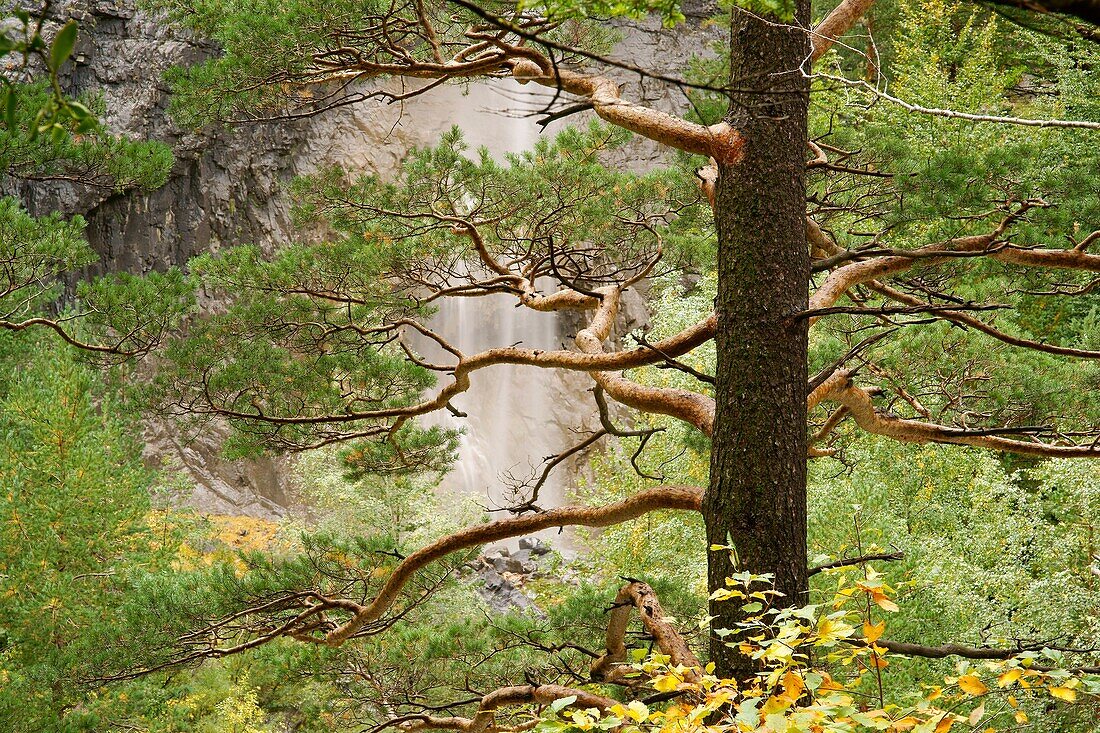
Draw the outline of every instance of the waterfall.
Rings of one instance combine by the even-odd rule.
[[[524,493],[517,497],[509,484],[541,475],[545,460],[578,440],[571,432],[592,409],[578,415],[588,380],[582,375],[565,375],[553,370],[500,364],[471,374],[472,389],[452,400],[452,405],[467,416],[459,417],[443,412],[427,417],[425,424],[463,429],[456,465],[440,484],[440,493],[469,496],[489,510],[512,506],[525,498]],[[444,299],[429,326],[466,354],[493,347],[517,345],[534,349],[560,349],[563,339],[558,315],[517,307],[514,299],[504,295]],[[523,87],[509,80],[471,86],[460,103],[454,104],[450,121],[462,128],[472,151],[484,145],[498,158],[532,148],[540,132],[533,118],[511,117],[492,111],[527,95]],[[564,504],[563,474],[568,468],[560,465],[541,488],[537,505],[550,508]],[[446,360],[449,356],[423,338],[410,339],[426,355]],[[559,538],[556,529],[538,533],[561,550],[569,547],[568,535]],[[505,544],[514,548],[516,541]]]
[[[441,484],[441,490],[480,497],[489,510],[514,505],[519,500],[508,487],[510,478],[520,481],[541,472],[542,460],[560,451],[567,442],[562,430],[562,376],[551,370],[500,364],[471,374],[471,388],[450,403],[467,417],[441,413],[431,416],[435,424],[464,429],[457,463]],[[430,326],[465,353],[475,353],[492,347],[517,345],[537,349],[561,348],[557,315],[518,308],[506,296],[446,299]],[[539,505],[545,508],[562,504],[560,478],[552,475],[540,492]]]

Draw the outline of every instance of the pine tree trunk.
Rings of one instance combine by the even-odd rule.
[[[712,447],[711,478],[703,509],[709,543],[735,546],[735,557],[724,551],[710,551],[709,578],[711,590],[723,587],[726,576],[737,570],[774,574],[776,589],[785,594],[780,603],[795,604],[806,602],[806,449],[807,320],[791,318],[806,309],[810,262],[806,239],[804,174],[807,144],[808,80],[802,75],[810,52],[809,25],[809,1],[798,0],[794,23],[734,9],[731,33],[731,105],[728,121],[745,137],[739,161],[720,162],[715,213],[718,236],[717,408]],[[717,638],[712,638],[711,657],[721,675],[740,675],[750,670],[747,660]],[[734,628],[739,618],[737,602],[711,603],[712,628]]]

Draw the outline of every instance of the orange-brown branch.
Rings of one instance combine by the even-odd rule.
[[[708,156],[726,164],[736,164],[740,159],[743,141],[739,133],[724,122],[708,126],[694,123],[674,115],[624,100],[621,96],[618,84],[605,77],[585,74],[555,67],[546,59],[521,58],[511,61],[512,76],[521,83],[534,82],[547,87],[559,89],[584,99],[591,103],[594,112],[603,120],[668,146],[691,153]]]
[[[625,639],[632,611],[636,611],[645,629],[653,638],[661,652],[669,656],[671,665],[681,665],[693,671],[686,673],[693,678],[697,676],[700,663],[679,632],[666,618],[655,592],[648,584],[634,580],[623,586],[615,598],[606,634],[606,653],[592,664],[591,671],[593,679],[623,681],[623,675],[618,673],[619,665],[628,660]]]
[[[576,698],[566,707],[582,709],[594,708],[603,711],[613,706],[617,701],[579,689],[550,684],[546,685],[523,685],[503,687],[483,696],[477,712],[472,718],[419,715],[404,716],[405,721],[398,726],[403,730],[411,732],[425,729],[456,730],[465,733],[499,733],[529,729],[532,725],[522,724],[517,727],[502,727],[495,724],[496,713],[503,708],[525,704],[548,705],[558,700],[570,697]]]
[[[533,515],[500,520],[464,529],[447,536],[409,555],[396,566],[372,602],[360,606],[351,619],[330,632],[320,641],[331,646],[339,646],[367,624],[380,618],[395,602],[406,583],[422,568],[454,552],[550,528],[574,525],[600,527],[618,524],[657,510],[683,510],[696,511],[700,509],[703,490],[698,487],[669,485],[647,489],[617,503],[601,507],[567,506]]]
[[[1100,445],[1062,445],[1018,440],[917,420],[899,418],[881,413],[875,409],[870,392],[852,384],[849,371],[840,370],[817,389],[812,397],[818,402],[825,400],[837,403],[845,407],[858,426],[867,432],[905,442],[922,443],[930,442],[973,446],[1013,453],[1051,458],[1074,458],[1085,457],[1100,458]]]
[[[1023,205],[1018,211],[1007,217],[989,234],[958,238],[918,248],[909,253],[901,253],[849,263],[833,270],[810,298],[809,311],[832,306],[854,286],[885,279],[906,271],[919,263],[927,265],[938,264],[960,255],[988,256],[1001,262],[1022,266],[1080,270],[1100,272],[1100,255],[1093,255],[1079,249],[1043,249],[1018,247],[999,240],[1009,227],[1028,209]],[[828,254],[843,253],[811,220],[808,224],[808,236],[813,247],[818,251]]]
[[[647,412],[668,415],[682,420],[694,426],[708,436],[712,434],[714,417],[714,400],[706,395],[682,389],[652,387],[639,384],[610,371],[592,372],[593,379],[611,397],[622,404]],[[603,341],[609,337],[617,315],[621,293],[620,288],[604,288],[599,291],[602,295],[601,303],[588,327],[578,332],[575,342],[582,353],[594,356],[603,353]],[[712,327],[716,328],[717,320],[714,315],[703,322],[706,331],[713,335]],[[659,356],[659,352],[648,349]]]
[[[818,25],[813,29],[811,62],[815,62],[834,45],[836,41],[856,23],[867,11],[874,4],[874,0],[844,0]]]

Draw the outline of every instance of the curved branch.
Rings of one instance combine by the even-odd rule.
[[[398,724],[402,730],[411,732],[426,729],[456,730],[465,733],[490,733],[507,730],[494,725],[495,712],[503,707],[528,704],[548,705],[558,700],[569,697],[576,698],[566,706],[581,709],[595,708],[604,711],[616,704],[615,700],[586,691],[557,685],[521,685],[500,688],[484,696],[475,715],[471,718],[453,717],[440,717],[421,714],[402,716],[400,720],[409,722],[398,723],[394,721],[391,725]]]
[[[668,415],[686,421],[710,437],[713,429],[715,404],[713,398],[689,390],[651,387],[639,384],[610,371],[592,372],[592,379],[615,400],[627,406],[647,412]],[[603,353],[602,341],[609,337],[617,314],[621,290],[610,288],[600,289],[603,296],[601,304],[588,327],[579,332],[575,341],[582,353],[594,356]],[[661,360],[660,353],[676,356],[659,344],[642,349]],[[717,318],[713,315],[702,324],[714,323],[716,328]]]
[[[132,349],[122,349],[121,344],[126,338],[121,339],[116,345],[107,345],[90,343],[79,340],[66,331],[59,321],[41,317],[33,317],[20,321],[0,320],[0,330],[20,331],[39,326],[47,328],[54,332],[65,342],[72,346],[81,350],[93,353],[114,355],[125,358],[129,358],[146,354],[156,346],[155,342]]]
[[[593,111],[603,120],[660,143],[686,152],[715,158],[719,162],[729,165],[739,162],[744,141],[738,132],[725,122],[709,126],[694,123],[668,113],[629,102],[621,98],[618,84],[605,77],[587,75],[557,67],[538,54],[531,54],[537,58],[514,59],[510,64],[513,77],[521,83],[534,82],[547,87],[561,90],[585,99],[592,104]]]
[[[846,407],[858,426],[865,431],[904,442],[925,443],[929,442],[968,445],[1019,454],[1053,458],[1076,458],[1085,457],[1100,458],[1100,445],[1061,445],[1015,440],[991,434],[987,431],[973,431],[916,420],[904,419],[882,414],[875,409],[869,391],[852,385],[848,371],[842,370],[836,373],[812,394],[816,399],[833,401]]]
[[[1062,356],[1086,359],[1100,359],[1100,351],[1058,346],[1010,335],[975,317],[965,313],[946,311],[936,312],[937,318],[973,328],[1007,344],[1019,347]],[[872,280],[865,283],[868,288],[898,302],[916,305],[925,303],[921,299]]]
[[[621,680],[621,675],[616,675],[617,665],[627,661],[625,638],[632,610],[636,610],[644,628],[653,637],[662,653],[668,655],[672,666],[682,665],[692,670],[685,674],[695,679],[701,664],[675,627],[666,619],[655,592],[647,583],[628,578],[629,582],[620,589],[614,601],[606,634],[606,652],[591,665],[592,679],[603,680]]]
[[[552,473],[559,465],[573,456],[583,452],[609,434],[607,430],[600,429],[574,445],[556,454],[547,457],[542,463],[543,469],[536,480],[534,475],[522,482],[516,482],[512,488],[517,495],[521,489],[528,488],[528,494],[520,504],[505,508],[510,512],[516,514],[540,509],[534,504],[539,498],[540,492]]]
[[[330,646],[339,646],[365,625],[380,618],[393,604],[404,586],[418,570],[454,552],[554,527],[577,525],[595,527],[603,527],[621,523],[653,511],[667,509],[699,511],[701,505],[703,489],[697,487],[673,485],[649,488],[620,502],[602,507],[567,506],[530,516],[505,519],[461,530],[414,552],[397,565],[373,601],[368,605],[360,606],[351,619],[327,634],[321,642]]]
[[[841,36],[851,28],[866,12],[873,5],[875,0],[843,0],[824,20],[813,29],[811,37],[812,46],[811,63],[816,61],[828,51]]]
[[[230,418],[283,425],[307,425],[349,423],[368,420],[407,419],[445,408],[452,398],[470,389],[470,374],[477,370],[497,365],[515,365],[589,372],[635,368],[660,362],[663,358],[651,348],[640,348],[605,354],[598,339],[591,352],[527,349],[512,347],[493,348],[466,357],[444,341],[440,346],[459,356],[457,363],[448,367],[453,373],[453,382],[442,388],[438,394],[414,405],[318,415],[283,416],[244,412],[215,405],[212,397],[207,399],[208,409],[189,404],[186,409],[192,414],[211,413]],[[680,333],[651,345],[669,356],[680,356],[713,338],[717,320],[713,315]],[[442,338],[414,321],[400,320],[391,325],[412,327],[438,343]],[[616,392],[624,391],[608,389],[608,393],[617,400]],[[618,377],[626,385],[634,384]]]
[[[925,246],[914,250],[913,255],[897,255],[870,259],[843,265],[829,274],[819,288],[810,296],[808,310],[815,311],[831,307],[853,287],[874,280],[880,280],[908,270],[920,261],[930,264],[938,264],[942,259],[928,256],[948,251],[978,251],[992,247],[1001,233],[1002,226],[992,234],[963,238]],[[813,239],[815,245],[824,246],[828,240],[822,233],[822,239]],[[830,242],[835,253],[844,253],[841,248]],[[810,323],[816,322],[816,317]],[[811,234],[814,227],[810,227]]]
[[[833,271],[810,297],[808,311],[831,307],[853,287],[875,280],[881,280],[908,270],[920,261],[929,264],[937,264],[957,256],[986,256],[1004,263],[1025,266],[1100,272],[1100,255],[1093,255],[1078,249],[1044,249],[1018,247],[998,240],[1030,208],[1047,205],[1039,201],[1027,201],[1000,222],[996,228],[988,234],[958,238],[918,248],[909,253],[900,253],[846,264]],[[827,237],[816,223],[808,220],[808,236],[813,246],[820,252],[835,255],[848,254]]]

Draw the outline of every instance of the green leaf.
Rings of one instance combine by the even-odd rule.
[[[548,706],[548,711],[552,714],[556,714],[575,702],[577,699],[577,695],[573,695],[557,699]]]
[[[49,66],[55,73],[71,55],[75,46],[78,30],[78,26],[75,20],[69,20],[58,33],[51,44],[49,56]]]

